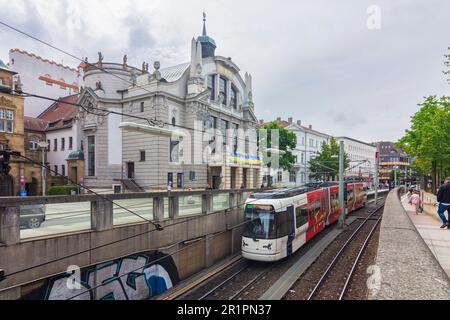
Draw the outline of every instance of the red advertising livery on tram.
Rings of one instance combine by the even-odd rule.
[[[242,257],[252,260],[267,261],[275,261],[286,257],[295,252],[308,241],[321,232],[327,226],[337,221],[341,213],[339,202],[339,185],[331,182],[292,189],[263,191],[255,193],[248,198],[245,205],[245,217],[247,222],[242,241]],[[347,215],[366,205],[367,198],[366,187],[364,183],[346,183],[347,196]]]

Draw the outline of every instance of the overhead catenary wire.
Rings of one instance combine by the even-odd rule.
[[[91,67],[93,67],[115,77],[124,81],[151,94],[156,94],[143,86],[135,84],[131,81],[107,70],[96,64],[91,63],[87,62],[81,58],[67,51],[57,47],[26,32],[19,29],[7,23],[0,20],[0,24],[12,30],[21,34],[62,53]],[[155,123],[150,123],[150,120],[146,118],[128,114],[118,113],[114,111],[108,110],[101,110],[109,113],[116,114],[120,114],[126,116],[148,121],[151,126]],[[194,130],[202,132],[204,131],[193,128],[190,128],[178,125],[175,126],[188,130]],[[57,101],[57,100],[45,97],[34,95],[31,96],[38,97],[50,100]],[[163,123],[170,126],[170,123]],[[241,138],[240,138],[237,139],[246,140]],[[71,104],[70,102],[66,104]],[[82,107],[84,106],[78,105]]]
[[[72,180],[71,179],[64,176],[64,178],[75,185],[76,185],[90,192],[104,200],[108,201],[120,208],[142,219],[147,222],[151,223],[157,230],[161,231],[162,229],[161,225],[154,222],[138,214],[115,202],[104,195],[98,193],[87,187]],[[23,155],[18,156],[20,157],[35,164],[45,168],[51,172],[56,174],[59,175],[59,173],[52,169],[44,166],[39,162],[38,162],[33,159]]]
[[[48,261],[29,267],[9,273],[4,275],[3,279],[11,276],[17,274],[52,263],[56,262],[79,255],[85,253],[102,248],[134,238],[157,231],[157,229],[150,229],[152,230],[147,230],[141,233],[136,234],[126,237],[91,248],[84,250],[71,254],[66,255],[62,257]],[[238,208],[245,204],[249,204],[259,200],[256,199],[249,202],[245,201],[243,202],[227,208],[214,211],[208,213],[208,215],[214,215],[225,211],[226,212],[233,209]],[[200,219],[204,217],[201,213],[197,216],[172,223],[164,226],[164,228],[168,228],[180,224]],[[276,194],[284,192],[298,188],[297,186],[293,188],[285,189],[281,191],[274,193]],[[253,220],[247,220],[246,223],[247,223]]]

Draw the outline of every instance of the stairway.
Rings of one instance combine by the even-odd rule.
[[[126,189],[127,189],[133,192],[145,192],[145,190],[140,186],[137,183],[134,179],[122,179],[121,182],[125,185]]]

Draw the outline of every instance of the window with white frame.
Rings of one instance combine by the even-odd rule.
[[[219,78],[219,100],[223,105],[227,105],[227,79],[221,76]]]
[[[278,171],[277,174],[277,180],[278,182],[282,182],[282,171]]]
[[[38,144],[40,140],[39,137],[35,136],[32,136],[29,141],[29,150],[33,151],[38,150],[39,147]]]
[[[289,182],[294,182],[295,184],[296,180],[296,172],[294,171],[290,171],[289,174]]]
[[[4,109],[0,109],[0,132],[13,133],[14,131],[14,113],[12,110]]]
[[[213,102],[215,100],[216,94],[215,77],[215,75],[208,75],[207,80],[207,88],[210,89],[210,98]]]
[[[230,103],[234,110],[235,109],[236,111],[237,107],[237,91],[236,89],[232,84],[231,88],[231,92]]]

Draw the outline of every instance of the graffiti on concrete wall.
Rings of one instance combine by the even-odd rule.
[[[61,300],[71,299],[76,300],[143,300],[162,293],[178,283],[179,279],[177,268],[171,256],[165,254],[160,252],[146,252],[110,261],[105,263],[81,269],[77,274],[76,270],[55,276],[51,277],[45,281],[43,285],[28,294],[23,296],[22,299]]]

